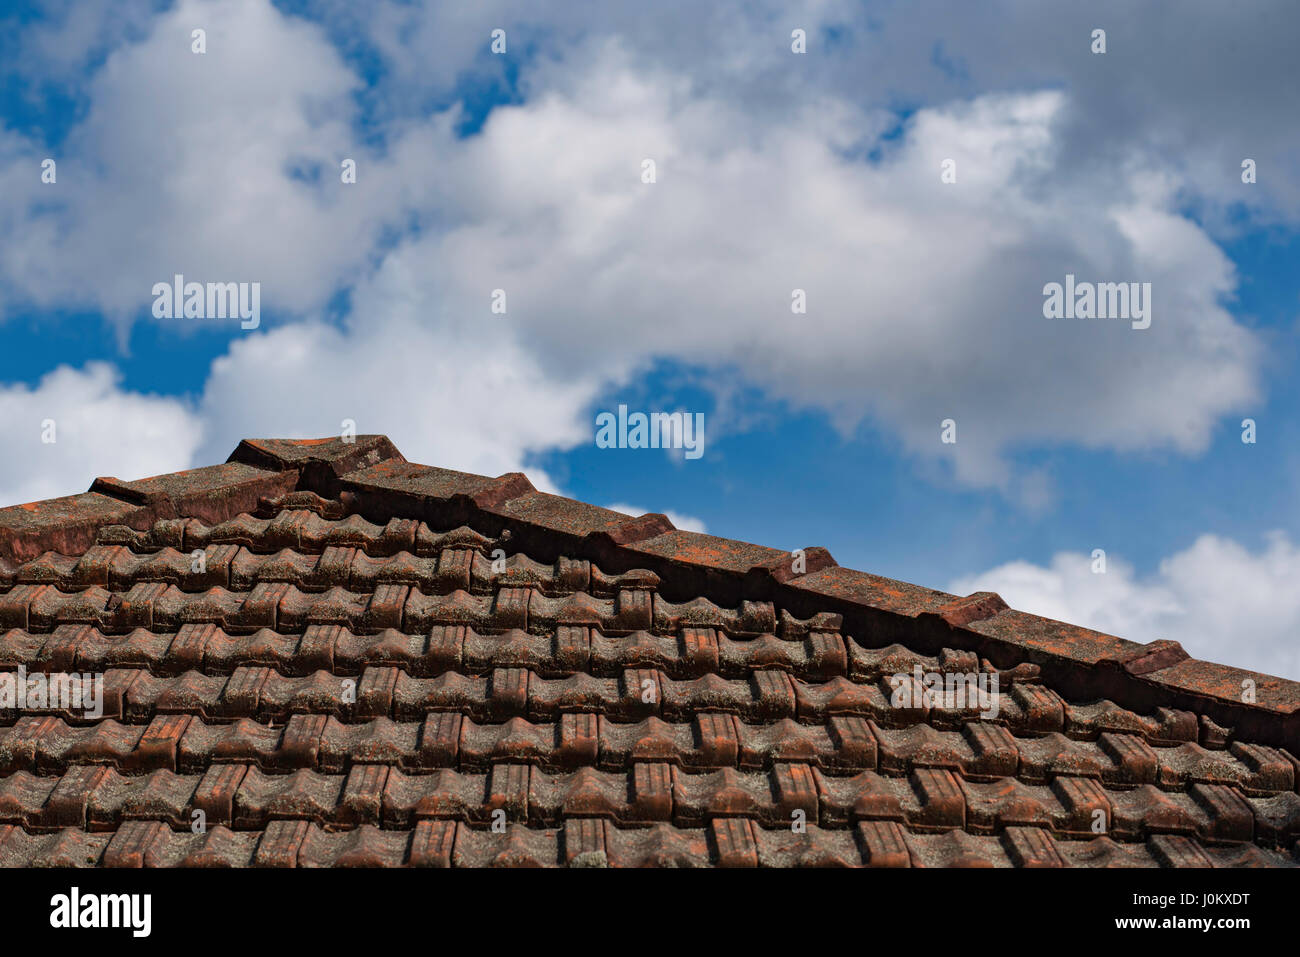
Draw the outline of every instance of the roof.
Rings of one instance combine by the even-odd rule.
[[[1189,658],[1176,642],[1137,643],[1009,609],[995,593],[955,596],[840,567],[824,548],[783,551],[677,529],[660,513],[634,517],[537,491],[520,472],[491,478],[409,463],[385,437],[243,441],[225,464],[132,482],[101,477],[86,494],[0,509],[0,669],[102,676],[103,715],[92,718],[60,701],[0,702],[0,863],[8,865],[777,865],[1213,866],[1295,864],[1300,823],[1300,684]],[[995,708],[923,692],[931,678],[996,682]]]

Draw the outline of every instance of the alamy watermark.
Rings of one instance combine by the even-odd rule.
[[[217,319],[239,318],[243,329],[256,329],[260,324],[260,282],[185,282],[182,274],[176,274],[171,283],[157,282],[152,287],[154,317],[167,319],[178,318]]]
[[[603,411],[595,416],[597,448],[641,449],[645,448],[684,449],[684,458],[697,459],[703,455],[704,435],[704,413],[627,412],[627,405],[619,404],[617,414]]]
[[[0,709],[15,709],[19,711],[57,711],[80,712],[83,717],[96,719],[103,717],[103,675],[91,673],[40,673],[28,674],[25,666],[20,664],[15,672],[0,673]]]
[[[51,913],[49,919],[50,927],[58,929],[77,929],[81,928],[102,929],[122,928],[131,930],[133,938],[150,937],[152,900],[150,893],[82,893],[79,887],[73,885],[67,894],[55,894],[50,900]]]
[[[1044,302],[1043,316],[1050,319],[1086,319],[1090,318],[1131,320],[1131,329],[1145,330],[1151,325],[1151,282],[1113,283],[1076,282],[1073,274],[1066,274],[1065,283],[1050,282],[1043,287]]]
[[[895,708],[939,708],[943,710],[978,710],[983,720],[994,720],[999,712],[999,677],[996,672],[948,673],[922,671],[921,665],[916,665],[912,674],[896,673],[889,680],[892,688],[891,705]]]

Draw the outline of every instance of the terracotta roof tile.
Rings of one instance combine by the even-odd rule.
[[[226,464],[132,482],[99,478],[88,494],[0,510],[0,668],[34,675],[76,671],[104,676],[102,715],[61,699],[0,704],[0,864],[78,866],[983,866],[1014,867],[1291,865],[1300,839],[1300,684],[1190,659],[1175,641],[1141,644],[1010,610],[994,593],[955,596],[839,567],[823,548],[787,552],[679,530],[661,514],[633,517],[536,491],[522,474],[482,477],[407,462],[382,435],[353,440],[245,440]],[[998,683],[991,700],[934,696],[967,675]]]

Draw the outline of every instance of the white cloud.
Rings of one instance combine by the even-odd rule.
[[[120,319],[149,312],[152,285],[180,272],[197,281],[261,281],[264,308],[303,310],[319,307],[338,288],[357,277],[384,218],[400,200],[400,192],[380,189],[368,151],[357,146],[351,125],[356,110],[349,96],[361,85],[318,26],[283,16],[263,0],[182,1],[154,18],[144,39],[117,47],[86,85],[87,113],[54,153],[22,141],[0,152],[18,191],[9,195],[7,226],[26,241],[6,245],[0,264],[12,297],[42,306],[90,305]],[[347,156],[358,160],[360,170],[355,187],[340,184],[340,161]],[[57,184],[41,184],[38,163],[47,154],[58,161]],[[191,30],[201,24],[207,32],[207,53],[191,53]],[[37,204],[56,205],[52,213]]]
[[[846,432],[868,418],[896,435],[925,464],[950,462],[961,481],[1003,488],[1039,508],[1051,496],[1049,475],[1014,475],[1007,461],[1020,448],[1040,444],[1195,454],[1205,449],[1214,423],[1257,398],[1258,342],[1222,305],[1237,283],[1229,259],[1180,209],[1182,181],[1137,145],[1090,169],[1068,171],[1069,90],[959,98],[915,112],[898,139],[880,139],[893,118],[828,83],[778,112],[755,109],[731,80],[766,60],[735,53],[708,82],[629,41],[578,40],[524,67],[525,103],[495,109],[478,136],[456,137],[457,110],[389,126],[383,153],[356,144],[354,93],[362,84],[319,26],[282,14],[263,0],[184,1],[158,16],[144,40],[117,48],[87,85],[88,115],[68,137],[57,188],[35,183],[36,145],[14,137],[2,147],[4,184],[23,184],[0,210],[0,224],[25,239],[0,250],[0,271],[13,289],[44,305],[95,304],[116,316],[147,309],[151,285],[181,271],[192,279],[262,282],[265,334],[239,338],[213,368],[201,406],[211,455],[245,433],[329,434],[342,416],[393,435],[414,456],[482,471],[517,466],[531,452],[588,440],[583,405],[663,357],[712,369],[734,368],[772,397],[827,411]],[[1041,288],[1071,272],[1084,279],[1152,282],[1155,316],[1149,331],[1131,331],[1124,322],[1044,320]],[[389,8],[375,20],[390,54],[425,30]],[[340,330],[308,320],[341,288],[353,289],[351,316]],[[744,26],[745,45],[789,36],[767,14]],[[201,20],[208,30],[208,54],[190,53],[189,30]],[[509,315],[490,317],[486,301],[498,287],[509,294]],[[341,157],[359,158],[358,185],[338,184]],[[958,420],[957,445],[939,442],[941,419]],[[808,315],[790,314],[792,289],[807,290]],[[958,184],[940,183],[939,163],[957,160]],[[658,183],[640,183],[642,159],[658,163]],[[318,184],[292,177],[291,169],[321,171]]]
[[[1275,121],[1291,109],[1295,79],[1291,40],[1300,28],[1300,9],[1290,0],[1257,0],[1248,17],[1216,0],[1185,0],[1176,25],[1156,6],[1109,0],[1074,6],[1037,7],[1015,0],[929,2],[922,16],[911,3],[866,5],[850,0],[719,0],[704,7],[693,0],[663,0],[655,4],[620,3],[531,6],[512,0],[483,0],[472,5],[380,0],[362,7],[334,3],[327,16],[349,36],[367,36],[389,68],[380,82],[388,108],[409,112],[468,75],[481,87],[502,80],[504,58],[482,56],[482,40],[493,27],[508,25],[514,51],[535,45],[543,55],[575,46],[584,38],[616,36],[626,45],[635,66],[689,75],[696,89],[736,105],[761,124],[788,115],[822,96],[881,106],[905,101],[927,107],[989,90],[1070,89],[1065,179],[1100,165],[1111,169],[1135,148],[1157,158],[1156,166],[1178,170],[1204,213],[1218,219],[1241,203],[1260,219],[1300,220],[1299,127]],[[1267,174],[1243,190],[1239,164],[1249,154]],[[807,29],[809,53],[798,57],[788,51],[793,23]],[[1110,42],[1106,56],[1090,54],[1091,30],[1104,22]],[[543,89],[525,74],[522,82],[531,93]]]
[[[1294,584],[1300,577],[1300,548],[1281,532],[1274,532],[1260,551],[1253,551],[1230,539],[1204,534],[1188,548],[1163,559],[1154,575],[1138,577],[1131,566],[1109,555],[1105,574],[1093,574],[1091,557],[1081,553],[1059,552],[1046,568],[1019,560],[952,582],[947,590],[962,595],[981,590],[996,591],[1014,608],[1142,642],[1160,638],[1176,640],[1195,657],[1300,680],[1300,591]]]
[[[95,477],[109,475],[131,480],[190,467],[200,440],[200,423],[192,410],[176,399],[130,393],[120,387],[120,376],[109,364],[92,363],[80,370],[62,366],[45,375],[34,389],[19,385],[0,386],[0,446],[8,451],[0,460],[0,505],[16,504],[86,491]],[[42,442],[46,420],[54,420],[53,443]]]
[[[208,430],[201,457],[219,462],[241,438],[255,435],[296,438],[339,434],[345,418],[353,421],[358,432],[386,433],[409,460],[488,475],[524,469],[539,489],[554,491],[554,485],[546,474],[523,466],[529,452],[591,441],[592,425],[582,410],[593,400],[598,377],[557,379],[517,345],[506,319],[489,315],[485,306],[476,320],[439,330],[421,322],[408,308],[420,300],[415,296],[370,314],[362,297],[360,309],[372,319],[340,329],[316,323],[294,324],[241,340],[213,365],[200,406]]]
[[[671,510],[659,510],[670,520],[678,530],[702,533],[708,531],[705,522],[698,518]],[[626,504],[621,503],[604,506],[605,508],[635,517],[646,514],[649,510]]]
[[[870,416],[897,431],[909,451],[927,459],[952,458],[959,477],[975,484],[1008,484],[1007,453],[1032,442],[1194,453],[1204,450],[1214,421],[1255,398],[1259,345],[1220,304],[1236,284],[1231,263],[1202,231],[1176,213],[1177,184],[1149,172],[1137,156],[1124,167],[1066,179],[1057,174],[1065,94],[994,95],[918,112],[876,165],[844,152],[844,130],[881,131],[880,119],[832,98],[759,125],[734,104],[700,95],[677,75],[633,70],[619,43],[592,50],[581,66],[542,66],[547,95],[494,112],[478,137],[440,142],[437,167],[454,187],[442,200],[448,226],[392,254],[428,266],[429,280],[452,317],[480,308],[485,289],[508,289],[523,341],[547,366],[575,372],[595,366],[617,373],[662,356],[705,366],[732,364],[772,395],[829,411],[846,430]],[[1133,331],[1126,322],[1044,319],[1042,287],[1070,273],[1089,279],[1151,282],[1155,305],[1151,329]],[[959,422],[958,444],[941,445],[939,422],[951,416]],[[940,162],[958,161],[958,185],[940,183]],[[808,291],[808,315],[790,314],[794,288]],[[644,157],[657,161],[658,183],[639,182]]]
[[[42,0],[40,16],[25,23],[13,68],[31,78],[38,77],[49,82],[74,89],[88,64],[126,41],[139,38],[156,12],[155,0],[119,0],[112,4],[87,4],[74,0]]]

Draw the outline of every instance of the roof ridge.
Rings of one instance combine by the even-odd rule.
[[[301,491],[340,501],[372,522],[416,518],[441,527],[464,525],[505,540],[531,557],[554,560],[562,553],[594,560],[613,573],[638,567],[657,573],[665,595],[706,594],[734,604],[747,600],[777,600],[801,617],[828,610],[843,614],[845,630],[888,643],[902,639],[928,653],[947,647],[976,652],[1004,670],[1026,663],[1040,667],[1044,683],[1080,700],[1107,697],[1124,706],[1182,708],[1257,740],[1300,752],[1300,682],[1191,658],[1175,640],[1139,643],[1009,608],[997,593],[981,592],[961,597],[839,566],[824,547],[784,551],[676,528],[666,516],[655,512],[636,517],[537,490],[521,471],[490,477],[408,462],[385,435],[362,435],[313,439],[244,439],[225,463],[128,482],[109,477],[97,479],[87,493],[0,509],[0,582],[12,581],[14,564],[50,551],[77,555],[93,544],[98,527],[115,523],[142,530],[159,520],[196,517],[212,524],[257,509],[262,500]]]

